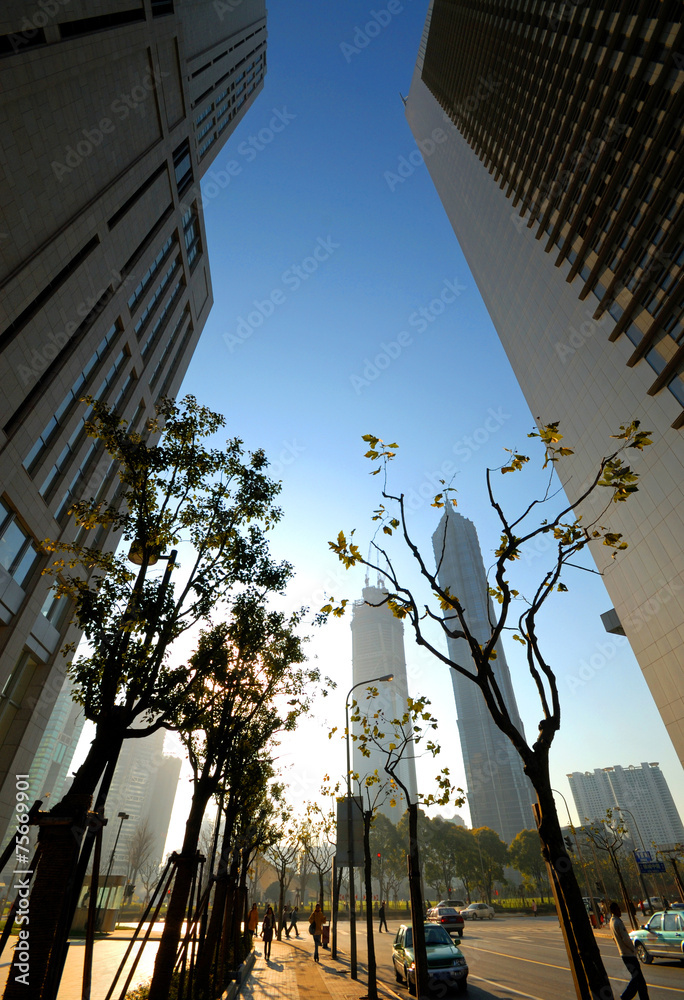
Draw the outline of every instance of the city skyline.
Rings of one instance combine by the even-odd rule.
[[[400,94],[408,93],[428,3],[413,2],[363,45],[368,6],[352,0],[320,10],[299,2],[269,12],[269,65],[262,98],[215,156],[202,188],[207,246],[212,265],[214,306],[180,389],[227,416],[227,433],[244,437],[246,448],[264,447],[282,487],[283,523],[272,535],[275,554],[293,560],[298,574],[286,598],[289,606],[322,607],[329,593],[354,599],[364,586],[360,574],[344,573],[327,549],[339,530],[356,528],[359,542],[374,531],[368,517],[376,502],[377,479],[368,479],[361,435],[373,432],[402,445],[392,474],[409,499],[413,526],[427,552],[437,519],[430,505],[441,479],[455,477],[461,511],[476,522],[485,560],[498,543],[498,525],[488,506],[483,484],[484,468],[501,466],[505,447],[531,447],[526,438],[535,417],[524,399],[426,169],[438,151],[422,140],[422,154],[407,126]],[[603,762],[602,745],[621,741],[629,725],[629,759],[660,760],[681,811],[684,795],[681,769],[626,638],[605,634],[597,615],[613,606],[599,577],[583,571],[568,573],[569,593],[558,599],[542,637],[560,680],[564,719],[551,759],[554,786],[567,792],[567,772],[590,770]],[[301,803],[319,794],[321,768],[344,775],[344,743],[325,734],[344,720],[344,695],[352,682],[349,617],[312,632],[308,650],[339,685],[279,750],[293,798]],[[444,746],[440,763],[451,766],[457,783],[466,782],[453,721],[452,685],[445,669],[427,659],[406,635],[410,690],[430,697]],[[538,721],[529,689],[519,679],[519,651],[505,646],[521,717],[527,731]],[[541,484],[541,476],[526,485],[505,484],[505,501],[522,506]],[[428,791],[434,767],[417,763],[420,786]],[[312,763],[312,745],[325,747],[325,761]],[[192,649],[178,647],[172,657],[181,664]],[[522,566],[530,582],[541,565]]]

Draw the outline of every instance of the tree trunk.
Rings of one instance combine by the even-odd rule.
[[[324,907],[324,873],[319,869],[318,875],[319,881],[319,902],[322,910]]]
[[[101,726],[92,743],[85,760],[78,770],[68,794],[50,810],[49,814],[43,813],[39,831],[40,857],[33,881],[30,899],[31,958],[28,982],[20,980],[19,958],[16,950],[3,997],[7,1000],[52,1000],[58,992],[71,924],[86,867],[78,860],[88,830],[88,814],[97,785],[111,760],[114,764],[120,752],[123,737],[115,730]],[[104,807],[108,786],[98,797],[98,806]],[[86,846],[91,847],[92,841],[86,837]]]
[[[192,800],[190,813],[187,820],[181,853],[176,859],[176,873],[163,931],[156,957],[152,981],[150,985],[149,1000],[164,1000],[168,997],[192,883],[193,874],[197,861],[197,849],[203,816],[214,789],[209,783],[199,781],[195,789]]]
[[[277,921],[277,937],[278,941],[282,941],[282,919],[284,903],[286,871],[286,864],[283,862],[278,872],[279,890],[279,899]]]
[[[564,842],[551,788],[548,767],[548,751],[541,753],[536,749],[534,759],[526,761],[525,770],[532,783],[538,798],[538,802],[535,811],[543,856],[547,864],[552,888],[554,892],[559,920],[563,931],[568,956],[578,998],[585,1000],[612,1000],[613,994],[583,900],[581,892]]]
[[[368,988],[368,1000],[378,1000],[376,961],[373,931],[372,890],[372,876],[370,844],[370,827],[373,814],[373,810],[367,810],[363,812],[364,831],[364,874],[366,901],[367,968]]]
[[[425,918],[421,884],[420,859],[418,837],[418,804],[408,804],[409,818],[409,861],[408,870],[414,954],[415,958],[416,990],[417,997],[421,1000],[428,997],[428,977],[424,922]]]

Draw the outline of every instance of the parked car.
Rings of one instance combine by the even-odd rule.
[[[495,915],[494,908],[483,902],[476,902],[461,910],[461,915],[466,920],[470,919],[474,920],[481,919],[492,919]]]
[[[442,926],[431,923],[424,923],[425,930],[429,983],[432,988],[454,987],[460,992],[464,992],[467,987],[468,966],[465,958],[460,950],[453,942],[449,934]],[[412,937],[412,927],[401,924],[393,941],[392,960],[397,982],[405,982],[410,994],[415,995],[416,991],[415,959]]]
[[[436,923],[441,924],[450,934],[454,933],[462,938],[464,931],[464,919],[456,908],[439,904],[437,907],[428,910],[427,915],[427,920]]]
[[[436,904],[437,907],[453,907],[459,910],[466,906],[465,900],[455,899],[447,899],[441,901]]]
[[[633,941],[638,958],[644,964],[650,964],[655,957],[684,961],[684,914],[677,911],[669,910],[656,912],[644,926],[638,930],[630,932],[630,937]]]

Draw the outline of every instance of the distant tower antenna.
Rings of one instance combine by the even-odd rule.
[[[400,91],[400,97],[403,103],[404,107],[406,107],[407,103],[407,98],[402,95]]]

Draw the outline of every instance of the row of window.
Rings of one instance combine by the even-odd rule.
[[[171,262],[166,272],[139,317],[134,327],[135,334],[139,338],[141,334],[151,317],[155,309],[158,302],[180,265],[180,259],[177,255]]]
[[[84,425],[90,413],[89,409],[78,423],[69,439],[65,445],[52,468],[45,478],[39,490],[41,496],[46,497],[56,483],[57,478],[64,470],[74,453],[78,450],[85,434]],[[113,383],[130,355],[127,348],[122,348],[93,397],[98,400]]]
[[[115,322],[107,332],[68,392],[30,450],[23,462],[24,468],[29,472],[38,462],[52,441],[58,429],[65,421],[74,404],[78,402],[82,395],[88,378],[97,364],[105,355],[112,342],[119,332],[119,325]]]
[[[128,307],[130,312],[133,313],[137,304],[144,294],[147,289],[152,278],[165,260],[175,242],[176,238],[175,233],[168,237],[164,244],[152,262],[141,280],[128,300]]]

